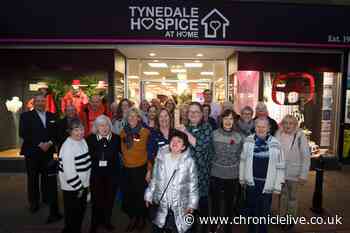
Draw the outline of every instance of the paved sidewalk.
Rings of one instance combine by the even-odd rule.
[[[44,225],[48,211],[47,207],[43,206],[37,214],[30,214],[26,201],[25,184],[25,174],[0,174],[0,233],[57,233],[61,231],[63,225],[63,221],[55,224]],[[340,171],[326,171],[325,176],[323,201],[327,216],[332,216],[339,215],[343,217],[343,225],[298,225],[290,232],[301,233],[316,233],[320,232],[329,233],[350,233],[350,166],[344,168]],[[314,188],[315,172],[310,172],[308,183],[302,187],[300,193],[299,212],[299,216],[311,217],[314,216],[310,210],[312,200],[312,196]],[[113,222],[117,227],[116,232],[124,232],[128,219],[120,210],[116,202],[116,207],[113,216]],[[89,207],[85,219],[84,228],[84,232],[88,232],[89,224],[90,212]],[[278,233],[283,232],[279,226],[270,226],[270,233]],[[246,226],[234,226],[235,232],[246,232]],[[148,228],[143,232],[150,232]],[[276,202],[272,205],[276,208]],[[61,204],[62,207],[62,200],[60,200]]]

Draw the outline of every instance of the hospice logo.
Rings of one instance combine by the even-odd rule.
[[[213,9],[209,12],[201,19],[199,15],[199,8],[195,7],[149,7],[129,6],[130,20],[130,29],[133,31],[158,31],[163,33],[165,38],[176,38],[195,39],[200,37],[200,32],[203,33],[204,38],[225,39],[226,37],[226,30],[230,23],[228,19],[219,11],[217,9]]]

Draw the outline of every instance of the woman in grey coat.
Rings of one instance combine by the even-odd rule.
[[[199,197],[198,188],[198,177],[195,163],[188,149],[189,142],[188,141],[187,135],[179,131],[175,130],[169,138],[170,142],[169,146],[165,146],[160,149],[156,158],[153,170],[153,174],[151,182],[146,190],[144,198],[148,207],[153,203],[159,203],[159,207],[156,216],[152,221],[154,223],[152,232],[155,233],[161,232],[168,222],[174,222],[178,233],[186,233],[191,232],[191,228],[194,218],[192,214],[198,206]],[[162,199],[161,197],[170,179],[170,183]]]

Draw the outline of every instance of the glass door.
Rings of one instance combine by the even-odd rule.
[[[197,101],[202,102],[202,92],[206,89],[210,89],[211,85],[211,82],[205,81],[201,81],[175,80],[171,81],[167,80],[163,81],[151,80],[149,81],[141,81],[141,86],[142,94],[141,98],[149,100],[156,98],[161,100],[169,97],[176,98],[179,103],[180,104],[184,102]]]

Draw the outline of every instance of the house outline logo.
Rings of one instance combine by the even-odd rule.
[[[222,38],[225,39],[226,35],[226,27],[229,26],[230,23],[228,19],[219,11],[215,8],[207,14],[201,21],[201,25],[205,26],[204,27],[204,37],[207,38],[217,38],[217,33],[222,27]],[[208,22],[207,22],[213,14],[217,14],[222,20],[223,21],[216,20],[212,20]],[[209,31],[211,28],[213,32],[211,34]]]

